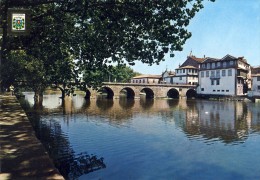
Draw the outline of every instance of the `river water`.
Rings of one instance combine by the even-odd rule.
[[[81,95],[71,97],[62,102],[58,95],[52,94],[44,95],[43,107],[34,105],[32,93],[25,93],[25,99],[22,103],[36,131],[37,136],[42,142],[62,174],[68,179],[150,179],[237,179],[260,179],[260,104],[248,102],[193,100],[182,99],[178,100],[156,99],[152,100],[146,99],[133,100],[121,99],[114,100],[100,99],[85,100]]]

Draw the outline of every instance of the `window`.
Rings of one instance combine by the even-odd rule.
[[[185,73],[185,69],[183,69],[183,73]]]
[[[230,61],[230,65],[234,65],[234,61]]]
[[[213,77],[215,77],[215,71],[210,71],[210,75],[211,79]]]
[[[143,83],[145,83],[145,80],[143,80]]]
[[[220,76],[220,70],[217,70],[216,73],[216,77],[219,78]]]
[[[202,68],[205,68],[205,64],[202,64]]]
[[[213,90],[214,93],[216,90]]]
[[[215,63],[212,63],[212,68],[215,68]]]
[[[226,92],[229,92],[229,90],[226,90]]]
[[[224,90],[221,91],[224,92]]]
[[[201,88],[201,91],[204,91],[204,88]]]
[[[211,80],[211,85],[214,85],[214,80]]]
[[[206,77],[209,77],[209,71],[206,71]]]
[[[141,83],[141,80],[139,80],[139,83]]]
[[[222,70],[222,76],[226,76],[226,70]]]
[[[190,68],[189,70],[190,74],[192,70]]]
[[[228,71],[228,76],[232,76],[232,70],[230,68]]]
[[[220,80],[218,78],[216,81],[216,85],[219,85],[220,84]]]
[[[220,67],[221,63],[220,65],[220,62],[217,62],[217,67]]]
[[[182,77],[179,77],[179,80],[182,80]]]
[[[260,90],[260,86],[258,86],[258,90]]]
[[[207,69],[210,69],[210,63],[207,63]]]
[[[204,72],[201,72],[201,77],[204,77]]]
[[[257,79],[257,81],[260,81],[260,76],[258,76]]]
[[[226,67],[226,62],[223,62],[223,67]]]

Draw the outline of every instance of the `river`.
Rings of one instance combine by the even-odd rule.
[[[47,150],[62,174],[67,179],[142,179],[222,179],[260,179],[260,103],[225,101],[190,100],[182,99],[178,100],[162,99],[144,99],[128,100],[123,98],[114,100],[102,99],[102,98],[86,100],[80,95],[67,98],[63,103],[57,94],[44,94],[43,106],[35,106],[33,102],[33,93],[25,92],[25,99],[22,103],[36,131],[37,136],[45,146]]]

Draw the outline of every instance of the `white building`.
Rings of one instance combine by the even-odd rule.
[[[233,96],[237,96],[246,95],[248,86],[247,82],[249,79],[250,70],[250,66],[247,62],[242,56],[237,58],[230,55],[227,55],[221,59],[207,58],[200,64],[199,75],[199,83],[197,89],[197,93],[202,96],[207,95]]]
[[[198,73],[199,65],[203,60],[204,62],[205,58],[198,58],[192,55],[189,55],[186,60],[179,68],[175,69],[175,75],[165,76],[163,78],[164,82],[172,84],[189,84],[196,85],[198,82]]]
[[[198,82],[198,69],[196,67],[190,66],[183,66],[176,69],[176,74],[172,79],[173,83],[178,84],[189,84],[196,85]]]
[[[256,67],[253,67],[252,70],[252,89],[251,94],[252,92],[252,96],[256,97],[260,97],[260,66]]]
[[[162,73],[162,77],[163,81],[162,83],[169,84],[173,84],[173,77],[175,76],[175,72],[173,71],[167,71],[166,69],[166,71]]]
[[[131,83],[147,84],[159,84],[161,82],[162,76],[160,75],[141,75],[139,76],[134,77],[131,79]]]

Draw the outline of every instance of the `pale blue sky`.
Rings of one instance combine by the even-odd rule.
[[[192,37],[186,41],[182,52],[175,52],[175,57],[171,58],[167,55],[164,62],[162,62],[158,65],[149,66],[138,62],[135,66],[132,67],[134,70],[143,74],[160,74],[167,68],[169,70],[175,70],[178,66],[178,65],[183,63],[192,50],[192,54],[199,58],[204,56],[208,57],[221,58],[228,54],[237,57],[245,56],[244,57],[248,62],[252,66],[260,65],[260,0],[216,0],[214,3],[206,1],[205,0],[204,7],[191,21],[187,29],[192,33]]]

